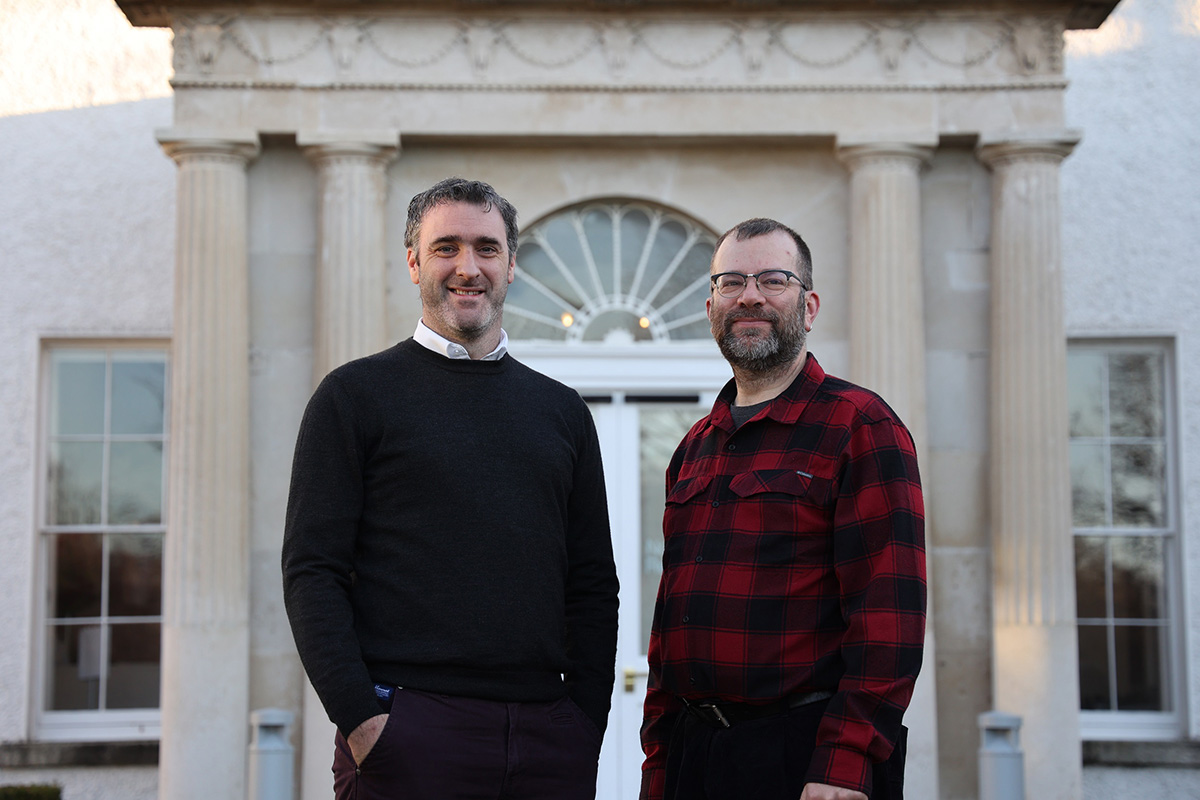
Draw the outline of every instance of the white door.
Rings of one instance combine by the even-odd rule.
[[[597,797],[601,800],[630,800],[637,797],[642,759],[639,736],[646,685],[647,645],[661,569],[662,543],[661,525],[664,497],[664,474],[670,458],[687,429],[711,408],[712,393],[676,394],[599,393],[583,392],[595,417],[603,455],[615,557],[621,586],[616,680],[612,709],[601,758]]]

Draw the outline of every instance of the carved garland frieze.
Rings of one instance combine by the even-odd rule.
[[[558,18],[466,19],[420,17],[334,18],[234,15],[225,17],[181,18],[176,22],[175,67],[177,80],[241,77],[254,80],[341,83],[432,80],[447,81],[619,84],[631,80],[651,84],[710,79],[716,73],[723,83],[752,83],[766,76],[775,81],[805,82],[805,76],[855,67],[859,83],[866,73],[881,78],[923,78],[934,72],[963,79],[982,69],[984,79],[1025,79],[1062,76],[1062,24],[1050,18],[987,18],[866,21],[781,19],[715,20],[644,19],[571,20]],[[729,74],[730,63],[740,67],[740,74]]]

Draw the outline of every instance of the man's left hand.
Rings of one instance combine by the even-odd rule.
[[[867,795],[855,790],[823,784],[813,783],[807,783],[803,790],[799,800],[868,800]]]

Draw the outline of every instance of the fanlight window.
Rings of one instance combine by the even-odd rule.
[[[595,201],[548,216],[523,233],[519,241],[517,278],[510,288],[505,308],[505,326],[511,338],[573,343],[598,342],[613,344],[708,339],[710,327],[704,310],[709,288],[706,279],[716,235],[678,213],[636,202]]]

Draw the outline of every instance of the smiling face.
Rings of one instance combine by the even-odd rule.
[[[462,202],[443,202],[428,210],[421,221],[419,241],[406,252],[411,280],[420,287],[424,324],[441,336],[465,346],[474,358],[491,351],[499,342],[503,305],[507,290],[515,275],[515,256],[508,251],[505,225],[499,210],[493,206],[485,212],[481,206]]]
[[[724,357],[736,368],[757,374],[771,373],[789,367],[806,351],[806,337],[819,308],[819,300],[815,292],[802,290],[797,281],[790,281],[786,290],[780,295],[770,296],[762,294],[754,280],[748,280],[744,291],[737,298],[727,298],[715,293],[711,294],[706,305],[713,335]],[[740,240],[731,235],[723,241],[713,259],[711,273],[734,272],[753,274],[772,269],[796,271],[797,248],[793,239],[784,230]]]

